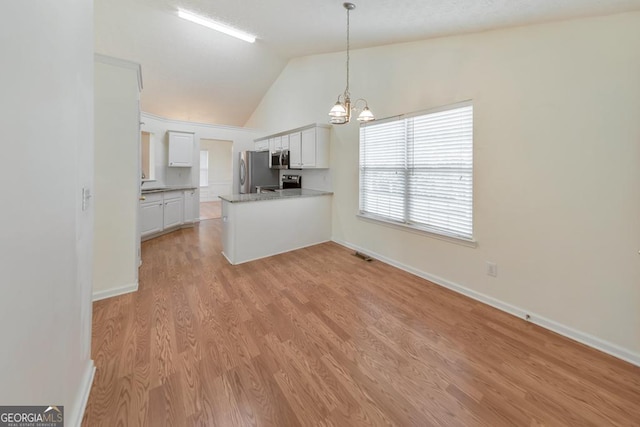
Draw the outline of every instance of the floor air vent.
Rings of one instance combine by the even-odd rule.
[[[373,258],[363,253],[356,251],[353,255],[364,260],[365,261],[369,262],[373,261]]]

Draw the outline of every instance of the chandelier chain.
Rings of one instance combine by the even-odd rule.
[[[350,97],[349,89],[350,65],[350,11],[348,8],[347,11],[347,62],[346,60],[347,77],[345,95],[347,98]]]

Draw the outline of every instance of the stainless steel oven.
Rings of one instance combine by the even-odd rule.
[[[301,181],[302,177],[299,175],[283,175],[281,180],[282,184],[282,189],[302,188],[301,187]]]
[[[269,164],[271,169],[289,169],[289,150],[280,150],[278,151],[270,151],[270,160]]]

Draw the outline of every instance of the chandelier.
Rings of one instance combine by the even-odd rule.
[[[350,29],[349,12],[357,7],[352,3],[346,2],[342,5],[347,11],[347,46],[346,55],[347,59],[346,64],[346,88],[343,94],[339,95],[336,103],[331,109],[329,113],[331,124],[345,124],[350,122],[352,111],[360,112],[356,120],[367,122],[375,119],[373,113],[369,110],[368,105],[366,100],[362,98],[357,99],[352,106],[349,91],[349,72],[350,50]],[[364,106],[360,111],[357,106],[359,102],[363,102]]]

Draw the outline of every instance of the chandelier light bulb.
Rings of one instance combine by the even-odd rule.
[[[333,106],[334,107],[330,110],[329,115],[332,117],[345,117],[347,116],[347,112],[343,104],[339,101]]]
[[[376,119],[370,109],[366,106],[365,106],[361,113],[359,115],[357,119],[358,121],[362,121],[366,122],[371,121]]]

